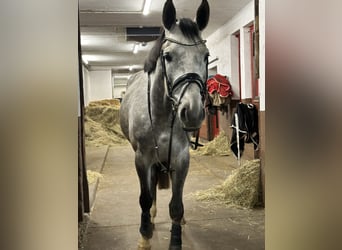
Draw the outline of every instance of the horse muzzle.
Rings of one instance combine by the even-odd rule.
[[[205,116],[204,109],[203,97],[205,89],[204,83],[199,75],[195,73],[189,73],[183,75],[177,79],[174,83],[171,92],[172,94],[176,94],[173,99],[173,104],[178,113],[178,116],[182,124],[183,129],[188,132],[195,131],[199,129]],[[178,91],[177,94],[172,92]]]
[[[181,106],[181,109],[179,113],[180,120],[182,124],[183,130],[189,132],[198,130],[200,128],[205,115],[204,109],[201,102],[198,102],[197,105],[193,104],[191,105],[187,105],[185,101],[183,106]],[[189,107],[192,106],[191,108]]]

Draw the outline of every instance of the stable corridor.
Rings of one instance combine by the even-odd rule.
[[[190,168],[184,189],[184,202],[186,225],[183,226],[183,250],[260,250],[265,249],[264,236],[264,209],[249,210],[233,208],[207,202],[197,201],[193,195],[196,191],[205,190],[224,181],[233,169],[237,168],[237,162],[233,156],[222,156],[218,157],[191,155]],[[139,196],[139,184],[134,165],[134,152],[128,144],[109,147],[87,147],[87,168],[94,171],[101,172],[102,176],[98,181],[90,185],[90,192],[92,207],[86,233],[83,240],[81,249],[90,250],[137,250],[137,241],[140,237],[139,230],[140,217]],[[154,234],[151,241],[152,249],[159,250],[168,250],[171,223],[168,211],[168,205],[172,190],[167,190],[158,190],[157,201],[157,214]]]

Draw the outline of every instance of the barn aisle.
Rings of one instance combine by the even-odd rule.
[[[228,208],[222,205],[214,205],[210,203],[197,201],[192,194],[199,190],[204,190],[222,182],[237,165],[236,160],[231,156],[218,157],[208,156],[191,156],[190,170],[185,184],[184,195],[185,218],[187,223],[183,228],[183,249],[202,250],[260,250],[265,249],[264,236],[264,209],[246,210],[234,208]],[[133,151],[129,145],[117,146],[97,148],[88,148],[87,162],[91,164],[93,169],[101,171],[102,176],[97,187],[96,196],[90,216],[87,231],[82,244],[84,250],[108,250],[112,249],[125,250],[136,250],[139,237],[139,227],[140,215],[138,178],[135,171]],[[168,205],[171,195],[170,190],[158,190],[156,226],[153,237],[151,241],[152,249],[159,250],[168,249],[171,225],[168,213]],[[96,185],[91,183],[91,192],[96,190]]]

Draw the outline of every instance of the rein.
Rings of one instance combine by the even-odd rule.
[[[150,94],[151,84],[150,73],[148,73],[148,89],[147,93],[148,97],[148,107],[149,117],[151,124],[152,133],[155,146],[154,147],[156,151],[156,156],[162,172],[167,173],[170,169],[172,146],[173,131],[174,123],[179,105],[184,94],[188,87],[193,83],[197,85],[200,89],[200,93],[202,98],[202,102],[204,102],[207,93],[206,84],[197,73],[187,73],[177,78],[174,82],[174,84],[172,84],[168,77],[166,70],[165,61],[165,57],[163,53],[163,48],[160,52],[160,56],[162,67],[162,73],[164,81],[166,81],[167,85],[167,95],[171,102],[172,108],[172,112],[170,128],[171,129],[170,134],[168,156],[167,167],[160,161],[159,152],[159,147],[154,133],[152,117],[151,110],[151,105]],[[200,40],[190,44],[183,43],[173,39],[169,38],[165,38],[163,42],[164,43],[167,41],[183,46],[195,46],[206,43],[206,40]],[[199,130],[197,130],[196,140],[195,142],[191,141],[185,130],[185,132],[191,147],[196,150],[198,146],[204,146],[198,142],[199,138]],[[178,101],[173,95],[174,91],[180,87],[183,87],[180,94]],[[208,62],[207,60],[206,71],[206,80],[208,76]]]

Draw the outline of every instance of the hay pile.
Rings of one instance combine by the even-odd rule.
[[[199,191],[195,193],[196,199],[202,201],[215,201],[226,204],[246,208],[252,208],[256,206],[258,202],[259,198],[260,184],[260,160],[253,160],[251,161],[245,161],[243,165],[237,169],[233,170],[231,174],[222,184],[204,191]]]
[[[98,178],[101,179],[103,178],[103,175],[100,173],[95,171],[87,170],[87,176],[88,184],[90,184],[95,183]]]
[[[202,155],[221,156],[225,156],[230,155],[230,149],[229,145],[228,138],[224,131],[221,131],[217,137],[213,140],[209,142],[202,147],[201,147],[196,150],[197,151],[193,150],[191,152],[196,155]]]
[[[85,138],[86,146],[95,146],[110,145],[123,144],[127,143],[127,142],[121,130],[119,123],[119,114],[120,104],[119,100],[115,99],[111,99],[109,100],[105,100],[90,102],[88,106],[85,109]]]

